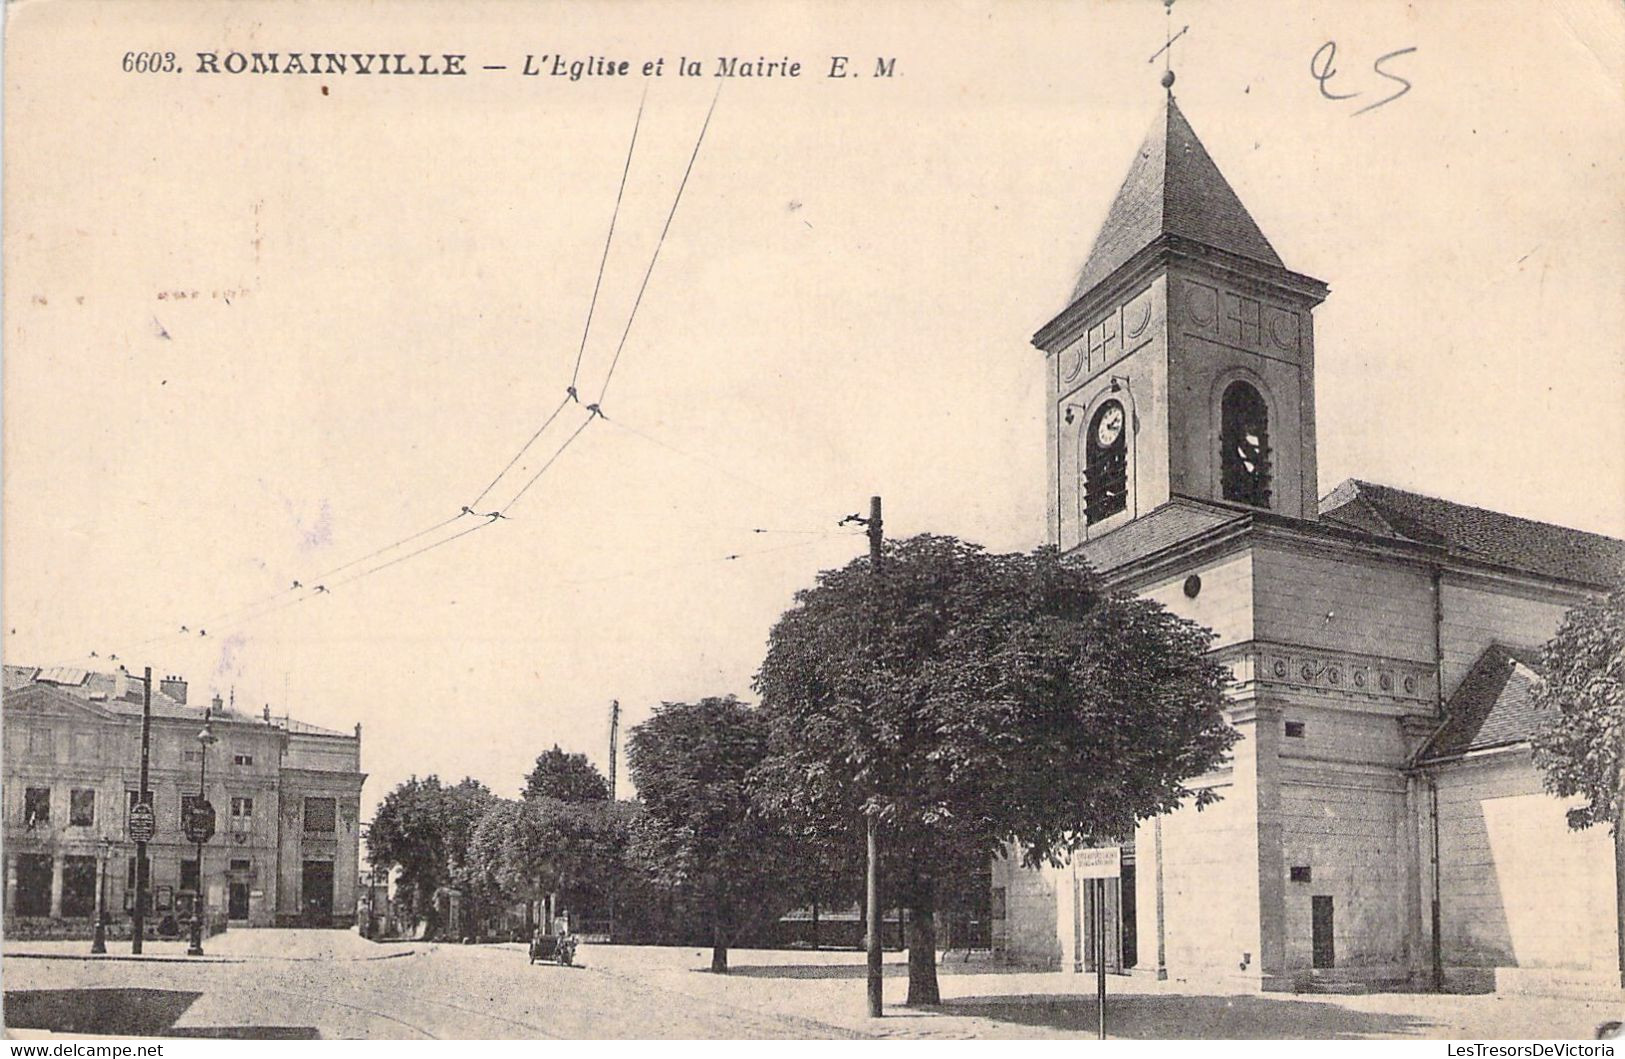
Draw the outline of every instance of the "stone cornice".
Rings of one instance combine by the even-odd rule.
[[[1149,282],[1175,263],[1249,289],[1262,289],[1285,295],[1305,308],[1311,308],[1325,298],[1330,289],[1320,280],[1277,266],[1220,250],[1177,236],[1163,234],[1138,251],[1105,279],[1038,330],[1032,337],[1032,344],[1051,354],[1086,331],[1089,320],[1110,304]]]
[[[1210,653],[1212,658],[1231,667],[1235,692],[1243,696],[1275,696],[1285,692],[1300,695],[1306,692],[1315,693],[1318,705],[1331,705],[1357,712],[1433,716],[1436,675],[1433,662],[1364,654],[1298,645],[1255,640],[1223,646]]]
[[[1567,579],[1523,571],[1449,552],[1438,546],[1374,534],[1328,521],[1301,519],[1249,507],[1177,494],[1169,501],[1234,512],[1235,518],[1098,572],[1109,586],[1132,589],[1138,584],[1157,579],[1171,569],[1181,569],[1258,539],[1341,560],[1352,550],[1378,561],[1407,563],[1421,570],[1439,569],[1450,576],[1530,597],[1569,602],[1594,594],[1598,587]],[[1077,552],[1082,543],[1068,552]]]

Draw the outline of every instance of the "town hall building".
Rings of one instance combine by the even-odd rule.
[[[225,926],[349,926],[355,923],[360,840],[361,730],[336,731],[270,712],[243,713],[216,696],[206,709],[188,702],[188,682],[175,675],[152,682],[122,669],[109,674],[77,667],[4,666],[3,836],[5,877],[3,931],[6,938],[89,935],[98,906],[107,912],[114,936],[129,936],[135,906],[137,865],[130,819],[139,797],[143,710],[150,710],[148,797],[156,824],[148,849],[147,929],[175,929],[193,894],[201,897],[212,922]],[[199,851],[183,827],[201,790],[217,811],[217,832]],[[198,740],[206,726],[214,742]]]
[[[1625,542],[1350,479],[1322,496],[1317,479],[1313,313],[1329,287],[1286,266],[1210,157],[1170,93],[1110,209],[1067,307],[1035,334],[1047,379],[1049,537],[1064,551],[1085,557],[1113,587],[1134,591],[1216,632],[1214,655],[1234,672],[1227,718],[1241,735],[1225,768],[1191,781],[1222,796],[1217,804],[1144,821],[1123,843],[1122,877],[1106,890],[1107,968],[1179,979],[1227,977],[1267,990],[1343,984],[1486,989],[1525,976],[1618,988],[1615,848],[1606,827],[1569,831],[1563,802],[1545,793],[1529,747],[1540,650],[1568,610],[1620,578]],[[1071,866],[1030,870],[1011,857],[994,865],[994,945],[1013,960],[1078,970],[1092,966],[1090,887]]]

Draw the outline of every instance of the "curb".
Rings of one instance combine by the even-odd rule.
[[[213,956],[193,957],[181,956],[149,955],[36,953],[24,952],[0,952],[0,959],[74,960],[84,962],[143,962],[208,964],[245,963],[247,959]]]
[[[197,957],[158,955],[110,954],[85,954],[10,952],[0,953],[0,959],[72,960],[86,962],[145,962],[191,964],[239,964],[263,961],[296,962],[373,962],[400,958],[415,955],[416,949],[376,956],[326,958],[322,957],[238,956],[209,956]]]

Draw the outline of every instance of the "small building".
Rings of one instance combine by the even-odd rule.
[[[201,891],[211,915],[240,926],[348,926],[354,923],[360,828],[360,727],[342,733],[262,711],[258,717],[229,708],[216,696],[208,711],[188,703],[186,680],[169,676],[152,688],[148,792],[158,827],[148,847],[149,920],[154,927],[176,912],[184,897]],[[144,681],[122,670],[109,674],[77,668],[4,667],[4,933],[8,937],[88,933],[100,890],[115,931],[127,930],[135,899],[135,846],[128,836],[128,813],[138,800]],[[182,825],[199,791],[200,767],[205,771],[205,792],[216,813],[216,835],[201,849],[186,841]],[[205,751],[198,737],[206,716],[217,741]]]

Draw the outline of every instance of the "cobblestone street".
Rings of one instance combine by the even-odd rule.
[[[192,962],[160,945],[148,946],[150,959],[117,958],[128,943],[111,945],[113,958],[79,958],[79,943],[20,945],[4,961],[7,1032],[16,1037],[40,1033],[299,1038],[809,1038],[867,1037],[1010,1038],[1094,1035],[1093,978],[1068,974],[1014,972],[984,962],[942,965],[943,1006],[920,1010],[901,1007],[907,980],[901,954],[887,954],[887,1018],[877,1022],[864,1017],[862,954],[854,952],[734,951],[728,977],[705,974],[710,952],[695,949],[591,946],[581,949],[578,968],[528,963],[521,945],[466,946],[413,943],[374,946],[344,932],[243,930],[210,940],[207,960]],[[1599,1023],[1625,1015],[1625,1001],[1486,995],[1440,997],[1414,994],[1285,996],[1240,993],[1114,977],[1109,981],[1110,1034],[1128,1038],[1592,1038]]]

